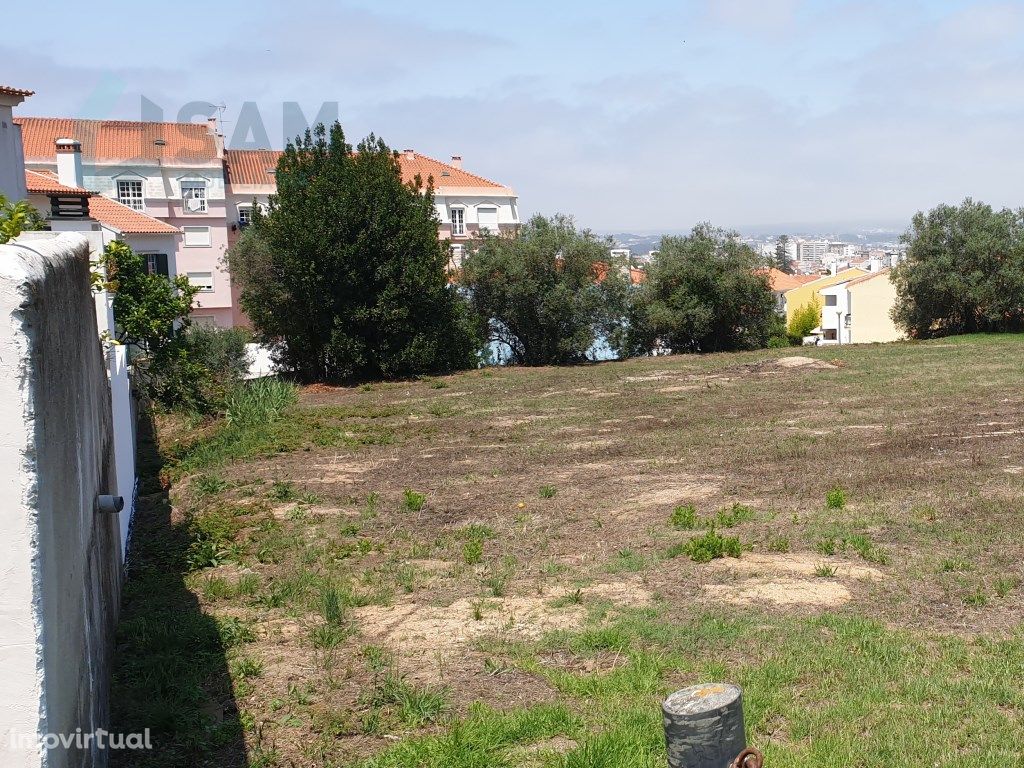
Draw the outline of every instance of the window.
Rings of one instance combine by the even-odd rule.
[[[186,213],[205,213],[207,209],[206,184],[204,181],[181,181],[181,190],[183,202],[183,208]]]
[[[117,185],[117,198],[120,203],[138,211],[144,210],[143,184],[141,180],[118,180]]]
[[[833,294],[834,295],[825,295],[825,306],[829,307],[833,307],[837,306],[837,296]]]
[[[143,255],[146,261],[147,272],[151,275],[160,275],[164,277],[169,277],[168,257],[166,254],[154,253],[147,253]]]
[[[238,208],[238,223],[241,228],[247,227],[252,221],[252,205],[240,205]]]
[[[496,207],[481,207],[477,209],[478,221],[480,229],[496,233],[498,230],[498,211]]]
[[[200,292],[212,292],[214,289],[213,276],[211,272],[188,272],[187,277],[190,284],[198,288]]]
[[[465,211],[461,208],[451,208],[452,234],[456,236],[461,236],[465,235],[465,228],[464,217]]]
[[[827,341],[838,341],[837,333],[837,329],[824,329],[823,338]]]
[[[189,247],[200,246],[211,246],[211,238],[210,227],[194,226],[183,226],[184,240],[184,245]]]

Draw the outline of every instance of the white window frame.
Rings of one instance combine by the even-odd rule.
[[[237,222],[240,227],[245,227],[250,225],[252,221],[253,205],[246,202],[246,204],[237,204]],[[243,222],[243,212],[245,216],[245,220]]]
[[[455,206],[450,209],[452,236],[462,237],[466,235],[465,215],[466,209],[460,206]]]
[[[210,247],[212,244],[212,234],[210,226],[182,226],[183,238],[183,247]],[[189,238],[190,230],[194,235],[204,231],[206,242],[189,242]]]
[[[208,190],[208,186],[205,180],[198,180],[190,179],[180,181],[183,213],[187,215],[200,213],[205,214],[208,210],[207,198]],[[191,211],[186,208],[186,200],[193,199],[200,201],[200,208],[196,211]]]
[[[137,211],[145,211],[145,187],[143,179],[130,179],[116,179],[117,201],[123,205]],[[138,196],[133,193],[126,195],[122,195],[122,184],[127,185],[138,186]]]
[[[482,205],[476,207],[478,226],[481,231],[485,230],[497,234],[499,231],[499,220],[500,214],[498,205]],[[489,225],[485,225],[480,222],[480,214],[482,210],[493,211],[494,215],[493,224],[493,228]]]
[[[199,293],[212,293],[215,289],[215,277],[213,271],[191,271],[186,273],[186,277],[191,285],[197,287]],[[209,280],[200,282],[194,279],[195,276],[209,276]]]

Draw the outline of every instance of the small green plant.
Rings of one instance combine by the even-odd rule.
[[[481,621],[484,615],[483,610],[483,605],[482,601],[473,601],[471,608],[471,614],[474,621]]]
[[[820,554],[827,556],[835,555],[836,551],[836,541],[834,537],[828,537],[819,540],[816,544],[816,551]]]
[[[417,512],[423,508],[426,500],[426,495],[407,488],[403,494],[403,499],[402,506],[406,511]]]
[[[967,594],[963,597],[963,601],[966,606],[979,608],[987,605],[988,601],[987,596],[979,586],[976,590]]]
[[[557,608],[573,605],[582,605],[584,598],[581,587],[555,599],[551,602],[551,606]]]
[[[769,552],[782,553],[782,554],[791,552],[791,543],[789,538],[784,536],[773,536],[768,541],[766,547]]]
[[[540,487],[539,494],[542,499],[550,499],[555,497],[557,493],[556,487],[552,485],[545,485]]]
[[[287,481],[274,481],[268,495],[273,499],[279,501],[291,501],[297,498],[294,483]]]
[[[415,589],[415,584],[416,570],[414,566],[406,564],[399,567],[396,572],[396,580],[406,593],[412,593]]]
[[[247,623],[236,617],[217,618],[217,629],[222,644],[225,648],[229,648],[256,641],[256,636],[251,624]]]
[[[1020,579],[1016,577],[1001,577],[996,580],[994,587],[996,594],[999,598],[1005,598],[1013,591],[1017,589],[1020,583]]]
[[[740,524],[754,520],[756,514],[754,509],[748,506],[737,503],[727,510],[720,510],[717,514],[718,524],[726,528],[732,528]]]
[[[619,550],[615,558],[609,564],[607,570],[612,573],[630,572],[634,573],[642,570],[646,565],[646,561],[642,555],[631,549],[627,548]]]
[[[698,522],[696,509],[693,504],[677,506],[670,515],[670,525],[677,530],[692,530],[697,527]]]
[[[837,567],[823,563],[816,566],[814,572],[814,576],[821,578],[832,578],[836,576],[837,571]]]
[[[973,569],[972,564],[964,558],[956,557],[944,559],[940,565],[940,571],[945,573],[954,572],[965,572]]]
[[[204,497],[213,495],[221,492],[229,487],[229,483],[217,475],[200,474],[191,481],[190,486],[198,496]]]
[[[722,537],[713,529],[700,536],[675,545],[668,550],[666,557],[673,558],[684,554],[696,563],[706,563],[718,558],[729,557],[737,558],[741,556],[742,546],[738,538],[734,537]]]
[[[235,677],[247,680],[260,677],[263,673],[263,665],[259,660],[248,656],[242,656],[235,659],[232,663],[232,671]]]
[[[298,399],[298,391],[296,385],[271,377],[265,377],[248,382],[237,387],[227,396],[225,402],[226,410],[225,417],[228,424],[237,427],[252,426],[276,421],[287,408],[295,404]]]
[[[833,510],[840,510],[844,508],[846,504],[846,493],[844,489],[837,486],[827,492],[826,497],[826,508]]]
[[[881,550],[866,536],[862,534],[854,534],[844,539],[844,545],[848,546],[854,550],[861,558],[867,561],[883,565],[888,564],[889,560],[888,556]]]
[[[476,538],[472,538],[463,543],[462,551],[464,562],[468,565],[472,565],[479,564],[482,560],[484,546],[482,539]]]
[[[328,587],[321,593],[321,613],[327,625],[335,627],[340,627],[344,625],[346,621],[346,607],[338,590],[333,587]]]

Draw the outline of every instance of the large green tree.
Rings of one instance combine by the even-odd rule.
[[[687,237],[665,237],[644,283],[634,294],[628,317],[628,327],[621,343],[621,353],[625,355],[645,354],[658,345],[677,352],[709,352],[761,348],[782,331],[771,291],[758,254],[749,247],[739,242],[737,234],[701,223]]]
[[[553,217],[534,216],[514,236],[486,235],[476,243],[462,264],[462,279],[478,316],[486,319],[489,339],[507,346],[511,351],[511,362],[531,366],[582,362],[597,338],[604,334],[610,322],[618,318],[623,280],[619,267],[609,263],[610,241],[599,238],[589,231],[577,229],[569,216],[557,215]]]
[[[940,205],[926,214],[921,212],[914,216],[911,227],[904,240],[908,247],[906,257],[891,273],[899,297],[893,313],[894,320],[912,337],[921,338],[985,331],[1014,331],[1024,329],[1024,211],[996,210],[986,204],[967,199],[960,206]]]
[[[256,208],[253,223],[228,255],[228,266],[240,289],[241,304],[261,335],[280,344],[280,363],[306,381],[387,378],[458,369],[474,365],[479,345],[466,303],[446,279],[447,252],[438,238],[431,183],[423,179],[403,184],[396,154],[372,134],[353,150],[337,122],[328,131],[322,124],[287,145],[276,170],[277,194],[265,216]]]
[[[778,239],[774,254],[774,259],[770,259],[769,266],[776,268],[787,274],[793,274],[794,270],[788,253],[789,235],[781,235]]]

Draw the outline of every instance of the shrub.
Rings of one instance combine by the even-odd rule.
[[[297,402],[298,392],[294,384],[270,377],[266,377],[247,382],[238,386],[225,398],[226,420],[233,426],[251,426],[276,421],[285,410]]]
[[[682,506],[677,506],[673,511],[670,517],[670,523],[672,527],[678,530],[691,530],[697,527],[697,514],[694,505],[689,504]]]
[[[846,502],[846,495],[844,489],[837,486],[826,493],[826,506],[828,509],[839,510],[844,509]]]
[[[426,494],[417,492],[410,489],[406,489],[403,494],[403,500],[402,505],[405,510],[413,512],[419,512],[423,507],[426,500]]]
[[[544,499],[550,499],[555,497],[557,493],[556,487],[551,485],[547,485],[540,487],[539,492],[540,497]]]
[[[687,237],[665,237],[643,284],[632,292],[625,332],[614,341],[621,355],[643,355],[660,345],[677,352],[711,352],[763,348],[771,336],[778,335],[778,317],[767,277],[759,268],[763,261],[750,247],[740,242],[736,233],[701,223]]]
[[[667,556],[673,558],[682,555],[687,555],[696,563],[706,563],[718,558],[729,557],[737,558],[741,556],[742,546],[738,538],[734,537],[722,537],[713,529],[702,535],[680,544],[675,545],[668,551]]]
[[[821,325],[821,302],[816,298],[810,302],[800,307],[794,312],[789,324],[787,332],[790,339],[794,344],[800,344],[805,336],[810,335],[811,331]]]
[[[617,270],[607,268],[609,241],[600,239],[588,230],[577,230],[571,217],[557,215],[553,217],[534,216],[514,237],[484,236],[462,263],[462,278],[476,312],[486,325],[490,340],[508,346],[512,363],[533,366],[582,362],[598,337],[612,320],[620,317],[625,282]]]

